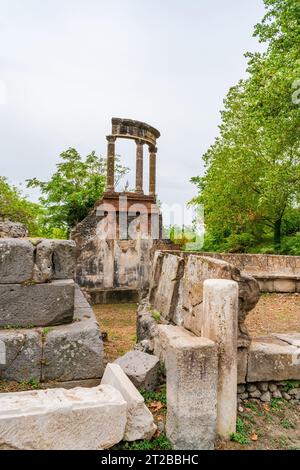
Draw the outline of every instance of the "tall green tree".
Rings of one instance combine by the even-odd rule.
[[[70,148],[60,155],[61,162],[57,164],[57,169],[54,173],[49,181],[44,182],[34,178],[27,181],[28,187],[32,187],[39,188],[42,194],[39,201],[46,210],[43,223],[46,231],[55,228],[63,232],[67,235],[72,227],[85,218],[93,207],[95,203],[102,195],[105,189],[106,179],[106,159],[98,156],[93,152],[85,158],[81,158],[80,154],[74,148]],[[128,170],[117,161],[115,170],[116,184]]]
[[[267,44],[266,53],[247,54],[249,77],[230,90],[224,102],[219,136],[204,156],[206,171],[204,177],[196,177],[191,180],[198,186],[199,194],[193,201],[205,205],[205,219],[207,231],[219,243],[227,237],[245,237],[246,233],[251,240],[258,240],[266,232],[272,230],[275,250],[280,251],[282,228],[292,209],[297,209],[300,196],[300,106],[292,98],[295,86],[300,77],[300,0],[264,0],[267,12],[261,23],[256,25],[254,35]]]

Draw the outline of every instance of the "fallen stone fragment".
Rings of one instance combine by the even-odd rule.
[[[159,366],[159,361],[158,357],[157,357],[140,351],[134,350],[127,353],[123,356],[117,359],[114,363],[118,364],[136,387],[141,390],[153,390],[157,386],[157,382]]]
[[[145,404],[142,396],[129,379],[118,364],[107,364],[101,383],[105,385],[111,385],[119,391],[127,403],[127,421],[123,440],[128,441],[132,441],[144,439],[151,439],[156,430],[156,426],[154,423],[153,416]]]
[[[99,450],[109,448],[121,441],[125,432],[127,404],[120,393],[108,384],[93,388],[77,388],[69,390],[61,389],[52,389],[0,394],[0,449],[7,450]]]

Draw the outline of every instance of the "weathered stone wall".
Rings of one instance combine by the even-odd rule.
[[[242,271],[244,271],[254,277],[259,283],[261,291],[272,292],[300,292],[300,256],[291,256],[256,254],[241,254],[219,253],[203,253],[203,256],[207,256],[225,261],[235,266]]]
[[[229,279],[237,282],[239,286],[238,341],[238,347],[247,347],[250,340],[244,321],[248,312],[254,308],[260,296],[258,283],[251,276],[241,273],[239,269],[223,261],[207,257],[181,252],[157,251],[154,256],[151,273],[149,298],[154,307],[165,320],[186,328],[199,336],[202,336],[203,320],[203,284],[206,279]]]
[[[74,228],[71,235],[77,246],[76,277],[76,283],[90,292],[93,303],[105,303],[106,299],[112,299],[116,293],[115,300],[129,299],[126,290],[131,292],[130,299],[134,299],[139,292],[149,289],[149,275],[153,254],[156,248],[169,247],[173,246],[170,241],[159,239],[154,240],[149,236],[137,232],[135,239],[113,239],[109,233],[103,235],[103,224],[105,216],[98,214],[96,209]],[[128,223],[138,220],[138,216],[128,218]]]
[[[3,237],[0,241],[0,343],[1,347],[0,380],[28,381],[32,379],[38,382],[58,381],[63,382],[100,378],[103,370],[103,346],[99,328],[91,308],[73,279],[75,264],[75,245],[74,241],[58,240],[28,240]]]

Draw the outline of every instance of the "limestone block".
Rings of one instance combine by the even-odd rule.
[[[154,339],[154,354],[158,357],[161,362],[166,362],[166,357],[168,346],[170,341],[182,338],[186,339],[187,343],[190,338],[192,342],[196,336],[187,330],[185,328],[173,325],[166,325],[159,324],[157,327],[157,333]]]
[[[184,336],[179,336],[175,339],[170,339],[169,345],[167,349],[166,360],[167,386],[167,415],[166,432],[175,450],[209,450],[214,448],[217,414],[217,384],[218,368],[217,347],[211,340],[194,336],[188,338]]]
[[[210,279],[204,281],[203,314],[203,322],[202,335],[210,339],[216,343],[218,347],[218,391],[217,414],[217,432],[222,438],[229,439],[231,433],[235,432],[236,428],[237,400],[237,341],[238,319],[238,284],[234,281],[222,279]]]
[[[256,280],[233,266],[224,261],[204,256],[190,254],[186,256],[184,272],[178,290],[178,300],[174,317],[176,324],[184,327],[190,330],[197,335],[202,336],[203,304],[203,282],[207,279],[226,279],[238,282],[239,288],[239,304],[238,325],[239,329],[238,342],[238,346],[248,347],[250,340],[245,324],[245,318],[249,311],[254,308],[259,299],[260,293],[258,284]]]
[[[100,329],[92,309],[83,307],[77,307],[74,312],[74,322],[68,325],[64,325],[51,328],[44,336],[42,377],[43,381],[49,381],[53,380],[62,381],[67,381],[101,377],[103,370],[103,363],[104,355]],[[76,291],[76,296],[83,296],[80,291]]]
[[[38,382],[40,381],[42,356],[42,336],[38,330],[23,330],[0,330],[0,343],[5,345],[5,359],[2,364],[0,362],[0,380],[8,380],[21,382],[33,379]]]
[[[179,281],[183,273],[184,260],[180,257],[175,255],[166,253],[163,260],[161,273],[157,289],[153,303],[154,305],[154,309],[158,311],[165,320],[172,320],[176,305],[178,287]]]
[[[20,239],[10,238],[0,239],[0,284],[23,283],[32,279],[34,262],[33,259],[34,247],[29,241]]]
[[[118,364],[136,387],[141,390],[152,390],[156,387],[157,383],[157,379],[159,367],[159,359],[155,356],[135,350],[130,351],[123,356],[117,359],[114,363]]]
[[[112,386],[119,391],[124,399],[127,403],[127,421],[123,440],[128,441],[132,441],[144,439],[151,439],[156,430],[156,426],[154,423],[153,416],[145,404],[142,396],[129,379],[118,364],[107,364],[101,383],[102,384],[107,384]]]
[[[104,385],[94,388],[76,388],[71,390],[59,389],[50,389],[24,392],[0,394],[0,449],[26,450],[95,450],[108,449],[123,439],[126,422],[126,413],[127,405],[120,392],[108,385]]]
[[[72,279],[74,276],[76,247],[75,242],[70,240],[63,240],[45,239],[37,244],[35,259],[34,280],[41,282],[58,279]]]
[[[25,327],[54,325],[67,323],[73,320],[74,300],[74,281],[70,280],[60,280],[48,283],[24,285],[16,284],[0,284],[0,326],[10,326]]]
[[[265,337],[257,337],[252,340],[249,352],[247,382],[275,381],[289,380],[296,379],[300,379],[300,349],[276,338],[273,336],[267,336]]]

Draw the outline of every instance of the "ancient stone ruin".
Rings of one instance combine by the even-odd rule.
[[[276,397],[300,402],[300,388],[285,390],[285,380],[300,380],[300,333],[274,333],[270,336],[251,338],[245,324],[246,317],[258,302],[261,292],[298,292],[300,288],[300,257],[193,253],[178,250],[163,237],[162,219],[156,200],[156,140],[160,135],[157,130],[143,122],[114,118],[108,141],[107,172],[107,190],[92,211],[72,232],[72,240],[27,239],[26,229],[18,224],[7,222],[0,224],[0,380],[35,383],[41,390],[0,394],[0,449],[107,449],[122,441],[151,439],[156,430],[153,417],[138,390],[154,390],[159,380],[165,377],[167,390],[166,433],[174,449],[194,450],[214,449],[217,438],[228,439],[236,429],[237,405],[245,399],[254,398],[266,403]],[[105,367],[103,343],[100,329],[87,297],[94,303],[140,300],[137,311],[137,343],[133,349]],[[115,142],[117,138],[128,138],[136,141],[136,187],[134,192],[116,192],[114,184]],[[143,192],[143,145],[149,147],[149,195]]]
[[[139,292],[149,287],[149,269],[152,253],[156,247],[163,247],[168,244],[168,240],[163,240],[161,215],[156,200],[156,157],[157,151],[156,142],[160,135],[159,131],[145,123],[128,119],[112,118],[112,133],[107,136],[107,188],[102,199],[96,203],[93,211],[72,230],[72,239],[76,242],[78,253],[76,269],[76,282],[88,291],[93,303],[103,303],[115,300],[138,300]],[[115,143],[117,139],[130,139],[136,142],[136,183],[134,192],[116,192],[114,172],[115,164]],[[147,195],[143,187],[144,146],[148,147],[149,153],[149,190]]]
[[[149,294],[141,303],[138,310],[137,329],[138,348],[158,356],[166,368],[168,409],[167,428],[167,435],[176,449],[202,449],[213,448],[217,434],[227,440],[236,427],[237,389],[238,399],[255,398],[268,402],[273,397],[284,397],[284,380],[300,380],[300,333],[280,334],[273,334],[267,337],[250,338],[245,325],[245,317],[258,301],[260,294],[259,284],[255,279],[227,262],[198,254],[164,251],[156,251],[152,266]],[[300,393],[295,389],[294,399],[300,398]],[[293,398],[287,394],[287,399]]]

